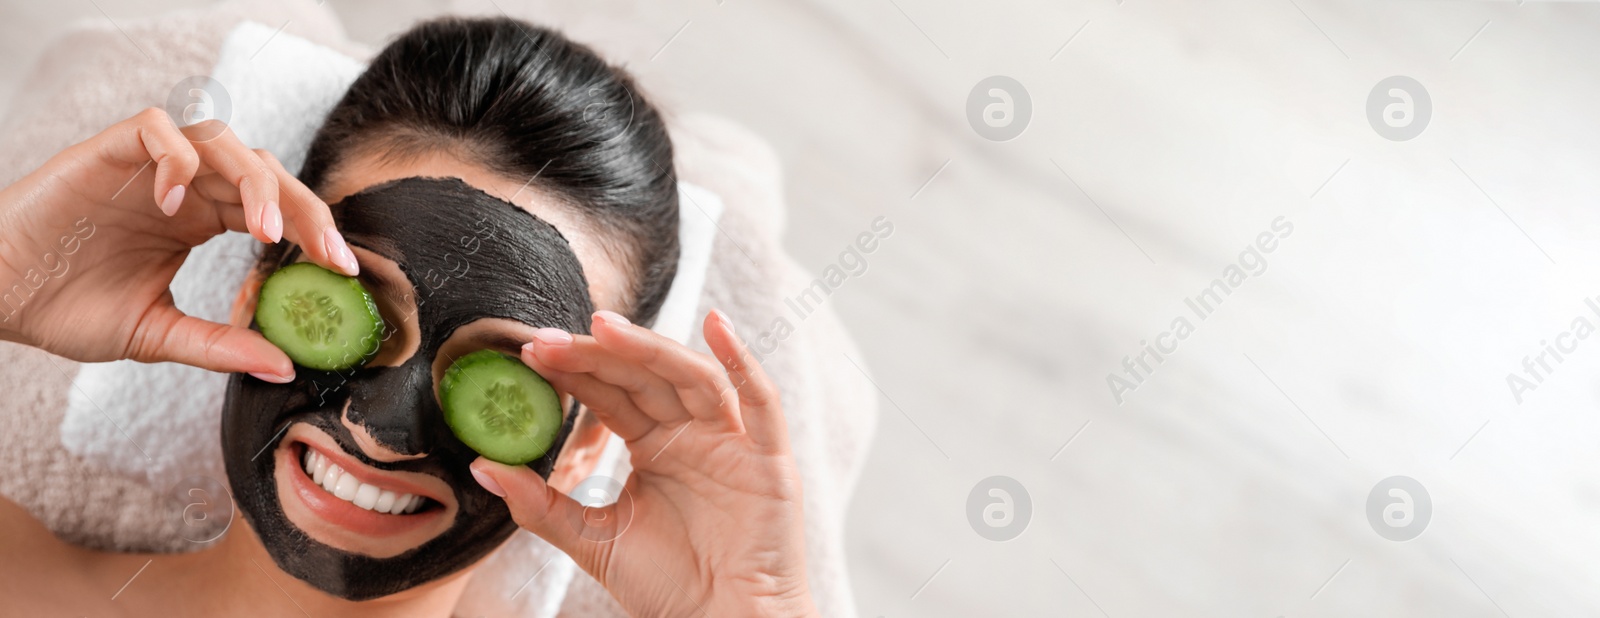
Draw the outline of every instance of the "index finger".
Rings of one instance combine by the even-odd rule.
[[[248,231],[262,241],[271,243],[279,240],[272,231],[280,217],[277,202],[278,180],[258,157],[246,147],[226,124],[215,119],[179,128],[183,135],[188,138],[199,156],[203,167],[214,171],[228,182],[239,189]]]
[[[332,215],[326,204],[284,169],[274,157],[260,155],[243,144],[230,129],[206,140],[193,142],[202,162],[238,188],[249,226],[259,230],[269,218],[283,217],[291,226],[292,238],[314,263],[354,276],[360,272],[357,262],[342,237],[334,227]]]
[[[712,422],[719,426],[736,428],[739,424],[739,408],[730,396],[734,389],[726,372],[709,358],[649,329],[631,324],[627,319],[613,312],[603,310],[595,313],[593,339],[610,354],[624,361],[635,363],[672,385],[690,413],[698,419]]]
[[[281,209],[290,227],[285,228],[285,235],[308,253],[312,260],[326,266],[333,266],[351,276],[359,274],[359,266],[350,249],[336,228],[329,206],[319,197],[284,168],[277,158],[265,151],[261,151],[260,158],[277,177],[282,201],[288,208]]]

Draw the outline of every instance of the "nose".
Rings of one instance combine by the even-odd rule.
[[[434,395],[431,371],[423,359],[415,358],[397,367],[373,367],[356,372],[347,385],[348,399],[342,420],[368,455],[381,461],[392,461],[426,456],[438,446],[438,436],[449,433]]]

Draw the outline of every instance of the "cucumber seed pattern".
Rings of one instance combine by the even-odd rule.
[[[343,321],[342,311],[328,296],[310,291],[299,291],[285,296],[281,305],[283,312],[293,324],[296,332],[307,343],[320,346],[331,346]]]
[[[526,435],[537,429],[534,422],[534,412],[529,404],[529,396],[521,385],[497,380],[486,389],[485,396],[489,404],[484,411],[483,421],[485,425],[496,430]]]

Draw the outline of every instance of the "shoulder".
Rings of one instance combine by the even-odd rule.
[[[27,614],[61,613],[63,609],[74,612],[90,611],[102,615],[117,615],[109,600],[115,591],[102,591],[98,584],[101,559],[107,555],[68,544],[60,539],[22,506],[0,496],[0,554],[7,558],[0,561],[0,598],[7,599],[8,609],[18,609]]]

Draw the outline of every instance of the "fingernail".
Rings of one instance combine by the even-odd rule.
[[[347,275],[353,276],[358,274],[358,265],[347,244],[340,233],[336,229],[330,228],[325,231],[325,252],[334,263],[344,270]]]
[[[280,241],[282,237],[282,227],[283,223],[281,215],[281,211],[278,207],[276,202],[269,202],[263,206],[261,228],[263,232],[271,241],[275,243]]]
[[[533,335],[536,340],[543,344],[558,346],[571,344],[573,340],[572,336],[568,333],[560,329],[552,328],[541,328],[534,331]]]
[[[627,326],[632,323],[621,315],[608,310],[601,310],[594,313],[595,317],[606,323],[616,326]]]
[[[722,328],[723,328],[727,331],[729,335],[734,335],[736,336],[734,324],[725,313],[717,309],[713,308],[710,312],[715,315]]]
[[[288,376],[280,376],[262,372],[250,372],[250,375],[264,381],[277,384],[284,384],[293,381],[294,377],[292,374]]]
[[[161,211],[168,216],[172,216],[178,211],[186,192],[184,185],[178,185],[171,188],[160,205]]]
[[[479,470],[476,466],[469,467],[473,476],[480,485],[486,490],[502,498],[505,496],[505,491],[493,478]]]

